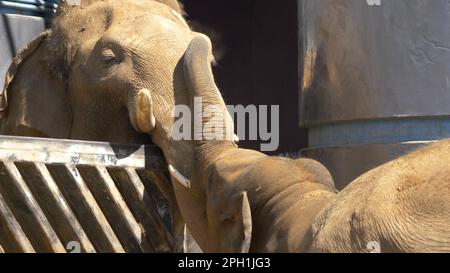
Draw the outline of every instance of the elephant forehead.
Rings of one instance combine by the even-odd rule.
[[[143,13],[141,14],[124,14],[121,19],[115,20],[113,24],[109,29],[115,29],[120,32],[127,33],[129,34],[134,32],[138,33],[159,34],[175,34],[179,32],[184,33],[190,33],[190,30],[185,28],[180,28],[179,24],[162,16],[154,14]]]
[[[101,1],[90,1],[91,3],[86,6],[73,6],[63,10],[56,16],[62,21],[66,20],[72,24],[80,23],[85,25],[85,27],[90,26],[94,27],[98,25],[104,25],[107,29],[111,24],[120,22],[124,20],[129,20],[133,17],[139,17],[143,15],[158,15],[172,21],[180,26],[188,28],[186,22],[180,13],[169,6],[156,1],[116,0],[105,0]],[[99,21],[104,23],[103,24],[98,24]],[[95,23],[91,24],[93,20]]]
[[[100,38],[109,30],[117,25],[123,28],[122,33],[129,35],[131,33],[140,33],[135,30],[131,32],[124,28],[141,28],[140,34],[146,27],[153,31],[167,29],[171,26],[172,31],[177,29],[190,30],[181,15],[171,8],[156,1],[107,0],[105,1],[95,1],[87,6],[77,6],[69,7],[59,10],[53,24],[51,37],[49,45],[52,50],[63,50],[59,53],[65,54],[68,61],[72,60],[81,46],[87,41]]]
[[[106,30],[110,26],[113,12],[112,6],[108,5],[94,5],[87,8],[74,7],[68,10],[60,11],[54,19],[53,28],[51,28],[55,31],[69,33],[82,33],[86,30]]]

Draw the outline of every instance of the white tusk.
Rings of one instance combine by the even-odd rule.
[[[240,140],[238,135],[237,134],[233,134],[233,142],[235,145],[236,146],[237,146]]]
[[[190,188],[190,180],[188,179],[184,176],[177,170],[171,165],[168,166],[169,171],[174,178],[185,187],[188,188]]]

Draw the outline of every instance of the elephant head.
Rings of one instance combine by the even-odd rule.
[[[191,31],[182,15],[181,9],[176,0],[82,0],[80,5],[73,6],[62,0],[51,28],[32,41],[14,60],[8,72],[0,106],[2,114],[1,134],[5,134],[127,143],[143,143],[150,134],[154,143],[162,148],[168,162],[187,176],[195,163],[190,145],[183,145],[184,141],[169,143],[173,121],[172,112],[176,104],[191,105],[190,92],[195,89],[187,86],[202,83],[202,78],[212,80],[210,63],[212,59],[211,40],[202,34]],[[195,185],[188,192],[176,182],[174,186],[166,191],[166,196],[175,193],[183,215],[197,240],[204,246],[208,240],[205,236],[207,224],[204,190]]]
[[[16,56],[8,72],[0,107],[2,114],[2,133],[17,135],[131,143],[142,143],[147,137],[146,133],[157,127],[155,123],[166,124],[163,119],[172,108],[167,103],[175,100],[173,90],[180,82],[180,78],[173,78],[178,69],[177,65],[191,39],[192,33],[181,15],[181,9],[176,0],[140,1],[107,1],[83,0],[80,5],[74,7],[62,0],[52,27],[32,41],[21,53]]]

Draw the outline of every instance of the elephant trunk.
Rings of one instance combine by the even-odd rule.
[[[187,84],[192,105],[191,109],[194,109],[194,120],[201,119],[200,122],[196,122],[194,127],[194,142],[196,146],[201,146],[207,142],[221,142],[231,143],[235,140],[234,133],[234,125],[223,99],[215,83],[211,65],[214,60],[212,53],[212,48],[210,40],[205,36],[200,34],[192,40],[185,55],[184,64],[184,71]],[[199,109],[201,109],[202,113],[198,113]]]

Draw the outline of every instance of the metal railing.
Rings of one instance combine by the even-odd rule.
[[[56,12],[58,0],[16,0],[14,1],[0,1],[0,13],[5,14],[17,14],[31,16],[35,16],[44,18],[49,25],[51,19]]]
[[[170,220],[169,205],[158,190],[155,183],[168,183],[165,161],[159,149],[153,146],[118,145],[103,143],[61,140],[0,136],[0,252],[67,252],[74,249],[83,252],[169,252],[174,251]]]

